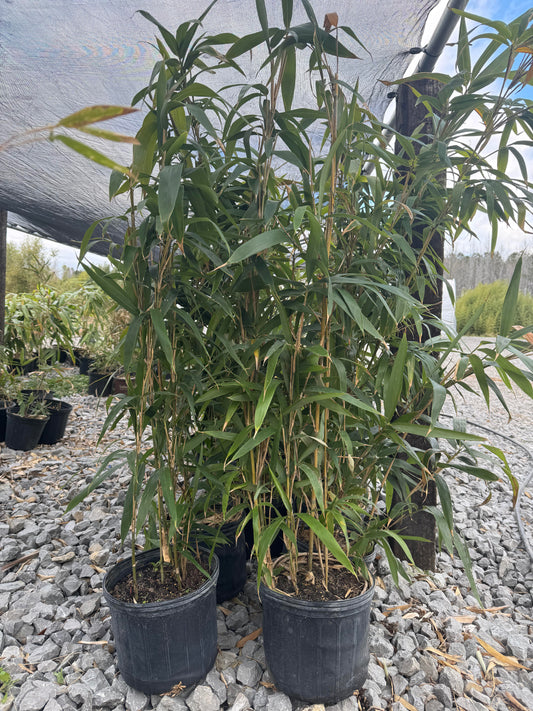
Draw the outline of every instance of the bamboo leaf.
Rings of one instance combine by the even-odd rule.
[[[403,376],[407,353],[407,339],[404,333],[397,351],[392,368],[385,384],[383,396],[384,401],[385,415],[388,419],[392,418],[396,410],[402,389],[403,383]]]
[[[131,300],[129,296],[113,277],[105,272],[100,268],[94,265],[84,264],[83,266],[85,270],[89,275],[103,290],[110,297],[120,306],[125,309],[130,313],[134,315],[138,315],[138,306]]]
[[[226,266],[238,263],[248,258],[279,244],[286,239],[286,235],[281,229],[275,229],[270,231],[264,232],[248,240],[239,246],[232,254],[224,266]]]
[[[499,331],[501,336],[508,336],[511,331],[515,317],[517,301],[518,299],[521,274],[522,264],[522,257],[520,257],[517,262],[515,267],[505,296],[503,305]]]
[[[170,369],[174,372],[175,368],[174,352],[168,335],[167,330],[163,316],[160,310],[156,309],[152,309],[150,312],[150,317],[160,345],[164,352]]]
[[[393,429],[403,434],[413,434],[425,437],[432,437],[453,440],[459,440],[481,442],[485,439],[480,436],[455,430],[450,430],[440,427],[433,427],[430,425],[422,425],[410,422],[404,421],[400,419],[391,422],[390,424]]]
[[[304,462],[299,462],[299,468],[305,475],[309,481],[316,497],[317,502],[321,510],[323,510],[323,489],[319,471],[315,467],[311,466]]]
[[[447,483],[440,475],[436,474],[434,477],[438,492],[440,504],[447,524],[450,531],[453,531],[453,507],[451,495]]]
[[[114,142],[123,143],[128,143],[138,145],[139,141],[136,137],[120,134],[112,131],[91,127],[80,127],[79,130],[84,133]]]
[[[436,423],[446,399],[447,395],[447,391],[445,387],[441,384],[437,382],[432,379],[430,379],[433,391],[433,397],[431,409],[431,421],[433,426]]]
[[[283,74],[281,87],[283,103],[285,111],[291,111],[294,96],[296,77],[296,50],[293,44],[285,48],[285,54],[286,62]]]
[[[488,408],[490,405],[490,398],[489,387],[485,371],[482,360],[474,353],[470,353],[468,356],[469,361],[485,400]]]
[[[254,419],[254,425],[256,433],[261,427],[268,411],[273,397],[277,389],[280,384],[280,380],[272,380],[263,392],[257,404]]]
[[[60,135],[52,135],[50,137],[50,141],[59,141],[71,149],[88,159],[107,168],[118,171],[127,175],[131,175],[129,168],[120,164],[96,150],[71,137]]]
[[[128,329],[124,338],[123,347],[124,371],[129,372],[139,333],[140,328],[144,319],[144,314],[139,314],[133,318],[128,327]]]
[[[315,534],[320,540],[331,554],[350,572],[354,575],[356,574],[352,563],[332,533],[318,520],[309,514],[305,513],[298,513],[297,517],[301,519]]]
[[[95,123],[136,112],[139,110],[135,108],[112,105],[96,105],[84,108],[61,119],[57,125],[67,128],[80,128]]]
[[[174,209],[181,185],[181,179],[183,168],[183,164],[164,166],[161,170],[159,176],[158,204],[160,217],[163,224],[167,224]]]
[[[258,433],[257,433],[241,446],[236,453],[232,455],[228,455],[228,461],[234,461],[244,456],[257,447],[268,438],[275,434],[277,427],[271,426]]]

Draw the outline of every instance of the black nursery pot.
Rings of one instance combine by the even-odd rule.
[[[89,373],[88,394],[100,397],[107,397],[113,393],[113,376],[109,373],[100,373],[90,370]]]
[[[33,357],[27,361],[22,361],[18,358],[14,358],[12,359],[9,367],[10,371],[20,375],[28,374],[37,370],[38,368],[38,361],[37,357]]]
[[[224,523],[220,530],[227,540],[228,544],[220,544],[215,547],[215,553],[219,560],[219,575],[216,590],[216,600],[218,604],[233,598],[241,592],[247,580],[247,572],[246,565],[248,554],[246,543],[243,534],[236,541],[235,537],[240,521]]]
[[[263,607],[263,632],[266,661],[277,689],[296,699],[312,703],[333,704],[349,696],[363,685],[367,675],[369,659],[369,648],[368,644],[370,609],[374,586],[356,598],[336,601],[311,602],[284,595],[261,584],[260,595]]]
[[[22,417],[17,412],[18,407],[16,406],[7,410],[7,417],[5,441],[7,447],[15,450],[28,451],[34,449],[38,444],[48,418],[34,418]]]
[[[113,597],[109,591],[121,580],[131,573],[131,559],[118,563],[106,575],[103,582],[103,594],[111,612],[111,622],[120,672],[128,685],[148,695],[167,692],[180,682],[188,687],[203,679],[213,666],[217,655],[216,588],[219,567],[217,557],[212,556],[211,576],[201,588],[182,597],[155,603],[137,604],[120,601]],[[159,549],[142,552],[137,557],[137,567],[141,568],[159,560]]]
[[[49,419],[40,437],[39,444],[52,445],[60,441],[64,436],[69,416],[72,410],[72,405],[66,402],[55,400],[49,400]]]
[[[79,367],[79,372],[83,375],[88,375],[91,366],[95,359],[88,356],[79,355],[78,353],[77,359]]]
[[[13,402],[2,400],[0,400],[0,441],[5,441],[6,430],[7,420],[7,412],[9,408],[13,405]]]

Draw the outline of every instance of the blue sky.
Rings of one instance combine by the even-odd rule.
[[[492,19],[499,19],[507,22],[531,8],[531,0],[470,0],[466,9],[471,13]],[[524,234],[517,228],[508,228],[504,227],[501,231],[499,250],[504,256],[512,252],[527,249],[533,250],[533,236]],[[456,246],[456,251],[461,251],[467,253],[488,251],[490,243],[490,231],[483,217],[477,221],[478,239],[474,240],[468,237],[462,238]],[[77,267],[77,251],[72,248],[56,243],[43,240],[47,249],[56,251],[55,264],[57,269],[60,273],[63,264],[73,268]],[[455,55],[454,47],[446,49],[435,69],[446,73],[453,73],[453,59]],[[18,242],[25,237],[24,233],[8,229],[8,242]],[[433,14],[433,23],[437,20],[443,10],[439,8]],[[99,263],[106,260],[96,256],[91,260]],[[442,6],[446,7],[448,0],[443,0]],[[531,157],[533,164],[533,147]]]

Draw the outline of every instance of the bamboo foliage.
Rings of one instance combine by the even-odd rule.
[[[432,137],[395,135],[403,151],[397,156],[384,138],[384,126],[370,111],[361,96],[338,75],[337,56],[357,59],[358,40],[351,28],[319,27],[309,2],[303,2],[309,22],[292,26],[292,1],[282,0],[284,27],[270,27],[265,3],[257,1],[261,30],[244,38],[202,35],[201,20],[184,24],[172,33],[143,12],[160,29],[160,54],[149,84],[134,97],[148,107],[129,172],[112,174],[112,193],[130,191],[129,226],[121,258],[112,257],[113,274],[89,267],[91,276],[132,318],[122,346],[126,371],[135,371],[126,397],[111,406],[107,426],[128,415],[137,435],[136,452],[128,454],[132,475],[122,527],[137,535],[155,506],[162,558],[171,559],[178,578],[193,555],[190,535],[207,491],[216,492],[225,510],[230,500],[248,511],[241,527],[252,523],[259,576],[273,586],[280,571],[270,557],[270,544],[281,533],[288,554],[287,573],[298,592],[301,539],[307,542],[307,574],[316,560],[327,589],[332,559],[354,574],[367,575],[362,555],[376,540],[383,546],[395,577],[403,571],[392,554],[391,539],[409,551],[394,527],[408,509],[407,494],[435,479],[442,503],[435,513],[443,542],[467,556],[456,535],[445,471],[451,465],[489,482],[499,477],[469,446],[480,439],[442,424],[439,417],[445,403],[473,374],[488,401],[490,392],[505,402],[502,390],[486,369],[495,367],[505,386],[513,383],[530,394],[533,363],[523,348],[525,330],[511,331],[519,271],[505,300],[502,337],[475,355],[462,354],[459,337],[444,330],[441,338],[428,339],[427,325],[436,321],[421,301],[426,288],[434,288],[438,273],[429,245],[436,231],[452,240],[482,208],[496,226],[500,218],[521,221],[532,202],[526,172],[520,181],[506,173],[502,155],[514,147],[507,141],[518,126],[531,138],[529,103],[516,96],[516,87],[526,76],[513,68],[518,49],[531,44],[526,20],[494,28],[494,44],[470,70],[463,27],[458,71],[435,98],[420,97],[434,121]],[[228,67],[240,72],[240,58],[262,46],[265,54],[264,73],[236,93],[213,92],[206,77]],[[293,105],[298,52],[306,55],[313,107]],[[501,452],[487,446],[513,487],[517,485]],[[497,168],[485,152],[505,132]],[[490,80],[503,82],[496,94],[478,94]],[[413,250],[413,231],[423,235],[423,250]],[[464,126],[474,114],[484,118],[477,129]],[[456,369],[448,366],[451,353],[460,359]],[[413,436],[423,438],[429,446],[416,446]],[[507,59],[494,58],[503,44]],[[451,443],[445,450],[438,445],[439,437]],[[449,184],[440,178],[449,169]]]

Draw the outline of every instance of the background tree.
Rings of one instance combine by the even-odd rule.
[[[20,246],[11,243],[7,243],[6,276],[6,293],[28,293],[43,285],[51,286],[59,280],[54,268],[55,251],[48,253],[39,237],[27,237]]]

